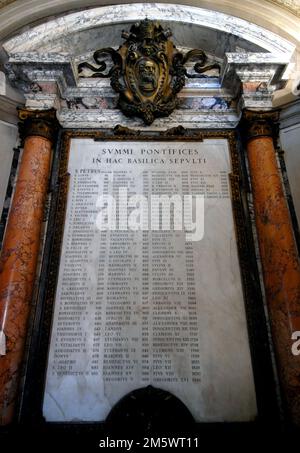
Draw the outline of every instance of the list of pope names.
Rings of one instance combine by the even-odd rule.
[[[69,159],[70,184],[49,356],[44,405],[44,415],[48,421],[104,420],[115,403],[132,390],[150,385],[170,391],[187,405],[197,420],[216,420],[230,418],[229,401],[233,399],[246,418],[255,413],[255,400],[242,294],[234,235],[228,175],[230,171],[230,160],[226,140],[209,140],[202,142],[97,142],[85,139],[73,139]],[[177,195],[184,204],[185,195],[204,195],[204,236],[188,241],[183,218],[182,229],[174,229],[174,209],[170,203],[170,228],[163,230],[161,220],[153,230],[151,200],[154,195],[159,197]],[[239,354],[248,374],[236,362],[237,358],[229,351],[227,366],[232,366],[232,375],[225,377],[225,383],[215,372],[224,365],[218,364],[220,352],[216,351],[213,365],[214,345],[222,340],[223,333],[218,333],[220,320],[217,313],[221,293],[223,301],[222,311],[235,310],[230,330],[242,350]],[[242,395],[220,396],[221,413],[217,413],[205,394],[207,385],[224,387],[229,381],[239,389],[246,389],[247,397],[244,402]],[[141,228],[135,226],[140,219],[136,213],[141,194],[146,205]],[[99,214],[105,207],[110,225],[104,228],[99,228]],[[214,326],[217,338],[210,342],[211,330]],[[224,268],[221,278],[220,265]]]

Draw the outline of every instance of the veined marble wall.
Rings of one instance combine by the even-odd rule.
[[[112,24],[124,24],[138,21],[146,17],[151,20],[157,20],[162,22],[194,25],[230,34],[256,45],[271,53],[290,55],[294,52],[295,48],[293,43],[249,21],[211,10],[175,4],[145,3],[108,6],[71,13],[29,29],[5,42],[4,47],[8,54],[43,51],[49,53],[49,43],[51,51],[55,42],[54,52],[66,52],[69,43],[64,38],[89,30]],[[61,40],[59,46],[57,40]]]

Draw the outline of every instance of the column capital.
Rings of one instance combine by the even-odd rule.
[[[279,110],[265,111],[256,111],[245,109],[244,108],[241,121],[242,127],[245,132],[245,137],[247,141],[248,141],[254,138],[263,137],[271,137],[276,140],[278,134],[278,130]]]
[[[19,132],[22,143],[28,136],[39,136],[47,139],[52,143],[55,141],[59,124],[56,117],[56,109],[42,110],[31,110],[24,108],[18,108],[19,126]]]

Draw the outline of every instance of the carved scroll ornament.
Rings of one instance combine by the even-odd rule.
[[[126,41],[116,51],[112,48],[105,48],[95,51],[93,57],[97,67],[87,62],[78,64],[78,72],[81,77],[102,77],[110,78],[112,87],[119,95],[118,106],[127,117],[138,116],[142,118],[146,125],[150,125],[156,117],[166,117],[177,107],[177,93],[184,87],[186,78],[206,77],[205,72],[212,69],[220,69],[217,63],[207,65],[207,57],[204,51],[195,49],[188,52],[184,55],[178,51],[170,39],[171,33],[170,29],[164,30],[161,25],[153,21],[146,19],[132,26],[129,33],[123,31],[122,36]],[[189,61],[196,61],[193,74],[188,72],[184,65]],[[108,56],[112,59],[112,67],[107,70],[107,63],[102,59]],[[84,75],[84,69],[91,71],[89,76]]]

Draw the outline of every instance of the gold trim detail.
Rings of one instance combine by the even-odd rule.
[[[59,124],[56,117],[56,113],[55,109],[45,110],[30,110],[22,108],[18,108],[18,116],[20,120],[19,127],[19,132],[22,144],[27,137],[33,136],[37,136],[45,138],[53,143],[55,142],[57,134],[59,128]]]
[[[275,140],[278,134],[278,128],[279,112],[278,110],[270,111],[258,111],[244,110],[241,123],[245,138],[249,141],[249,140],[260,137],[271,137]]]

